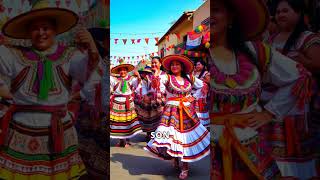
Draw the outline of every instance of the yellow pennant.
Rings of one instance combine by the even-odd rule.
[[[234,88],[238,85],[237,84],[235,80],[230,78],[227,78],[225,82],[225,86],[226,85],[231,88],[233,89]]]

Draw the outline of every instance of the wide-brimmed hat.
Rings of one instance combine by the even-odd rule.
[[[50,7],[48,1],[40,0],[33,6],[31,10],[25,13],[19,15],[11,19],[5,23],[2,29],[2,33],[7,36],[12,38],[21,39],[30,39],[30,36],[28,32],[28,26],[33,20],[47,18],[54,21],[56,26],[56,33],[59,34],[63,33],[69,30],[74,27],[77,23],[79,18],[77,14],[70,10],[62,8]]]
[[[153,73],[151,67],[152,66],[145,66],[145,67],[138,70],[139,73],[149,73],[149,74]]]
[[[190,74],[193,70],[194,66],[191,60],[187,57],[183,55],[169,55],[162,58],[162,64],[164,68],[168,71],[170,71],[170,68],[172,61],[178,61],[182,63],[183,63],[184,67],[183,71],[188,74],[189,72]]]
[[[121,64],[119,65],[118,65],[114,67],[111,69],[111,73],[118,74],[119,74],[119,70],[122,68],[126,68],[128,71],[129,72],[133,71],[135,68],[132,64]]]
[[[246,39],[246,40],[250,40],[256,38],[263,33],[266,29],[269,22],[269,13],[266,5],[264,1],[262,0],[224,0],[229,2],[233,7],[235,11],[235,16]]]

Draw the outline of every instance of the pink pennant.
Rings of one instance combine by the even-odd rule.
[[[140,43],[141,39],[137,39],[137,43]]]
[[[134,43],[135,45],[135,39],[131,39],[133,45]]]
[[[119,39],[113,39],[115,40],[115,43],[116,45]]]

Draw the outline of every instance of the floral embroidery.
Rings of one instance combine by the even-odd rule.
[[[182,85],[179,84],[176,79],[175,76],[172,76],[168,75],[169,80],[167,84],[167,89],[170,93],[175,94],[186,95],[186,94],[191,92],[192,86],[190,82],[188,80],[184,79],[184,84]]]
[[[34,152],[38,150],[40,146],[40,145],[37,139],[34,138],[30,140],[28,144],[28,147],[31,152]]]
[[[254,67],[254,65],[248,61],[246,56],[242,54],[238,54],[236,59],[237,63],[237,73],[235,74],[229,75],[224,73],[219,70],[217,66],[213,63],[210,73],[211,76],[217,84],[224,84],[231,88],[234,88],[239,85],[243,85],[250,76],[252,74]]]

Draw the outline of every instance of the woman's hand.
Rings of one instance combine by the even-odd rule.
[[[268,111],[263,111],[261,112],[257,112],[249,113],[248,120],[248,126],[256,130],[265,125],[271,122],[273,118],[273,114],[272,114]]]
[[[210,84],[210,73],[208,73],[200,80],[203,80],[205,83]]]
[[[134,73],[133,73],[136,77],[141,78],[139,72],[138,71],[134,71]]]
[[[79,43],[80,48],[83,50],[89,50],[89,51],[94,53],[98,53],[97,46],[96,48],[95,42],[90,33],[87,29],[83,28],[81,28],[77,34],[75,40],[78,45]]]
[[[243,128],[250,127],[256,130],[272,121],[273,117],[273,116],[270,112],[266,111],[262,111],[264,112],[254,112],[243,114],[230,114],[219,117],[215,117],[213,121],[214,124],[215,121],[222,121],[227,119],[234,124],[234,126]]]

